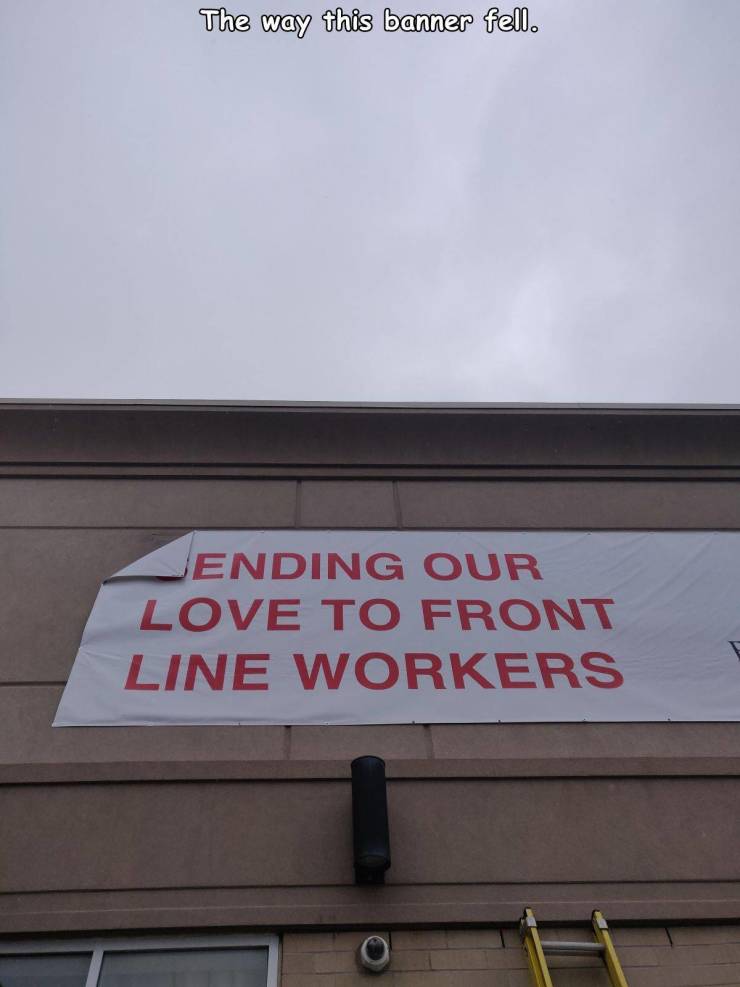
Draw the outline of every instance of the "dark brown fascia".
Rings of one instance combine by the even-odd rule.
[[[39,470],[65,474],[76,471],[152,475],[174,471],[190,475],[253,472],[339,476],[466,475],[516,474],[669,475],[740,476],[740,406],[532,405],[462,405],[173,402],[120,402],[0,401],[0,469],[4,475],[34,474]]]

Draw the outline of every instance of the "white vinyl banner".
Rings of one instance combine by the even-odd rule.
[[[53,725],[212,724],[353,724],[583,721],[740,720],[740,533],[281,531],[194,531],[130,565],[101,585]]]

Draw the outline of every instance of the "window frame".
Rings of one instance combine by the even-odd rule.
[[[190,949],[204,951],[228,948],[268,948],[268,959],[266,987],[278,987],[279,957],[279,935],[200,934],[196,935],[140,936],[123,936],[60,940],[56,939],[5,941],[0,940],[0,956],[28,956],[48,954],[87,953],[91,958],[85,987],[97,987],[105,952],[128,952],[186,950]]]

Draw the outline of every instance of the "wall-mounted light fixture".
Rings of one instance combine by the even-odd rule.
[[[352,760],[352,777],[353,837],[355,877],[355,884],[384,884],[385,871],[391,866],[385,771],[385,763],[381,758],[368,755]]]

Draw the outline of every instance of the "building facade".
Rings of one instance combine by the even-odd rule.
[[[517,987],[531,982],[516,926],[525,905],[560,939],[585,938],[595,907],[608,917],[630,986],[740,984],[740,722],[543,723],[105,727],[52,728],[52,722],[100,582],[126,565],[189,531],[224,529],[574,531],[740,531],[740,408],[652,407],[383,406],[5,402],[0,405],[0,938],[0,982],[3,987],[154,984],[170,987],[349,987],[374,977],[396,987]],[[382,887],[354,884],[350,762],[365,753],[384,758],[387,770],[392,864]],[[554,982],[589,986],[609,983],[598,958],[553,959]],[[392,963],[378,976],[359,966],[358,947],[373,932],[390,942]]]

